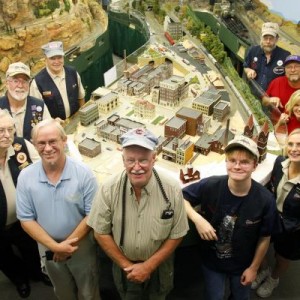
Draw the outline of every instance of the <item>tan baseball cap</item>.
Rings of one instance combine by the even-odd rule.
[[[231,149],[237,147],[241,147],[246,149],[256,156],[257,160],[259,159],[259,152],[257,146],[257,145],[253,140],[248,137],[241,135],[240,136],[236,136],[233,140],[231,140],[225,148],[225,152],[226,152]]]
[[[277,23],[267,22],[262,25],[262,36],[269,35],[276,37],[278,36],[279,29],[279,25]]]
[[[31,78],[30,70],[28,66],[21,62],[18,62],[10,64],[6,72],[6,77],[12,77],[19,74],[23,74]]]

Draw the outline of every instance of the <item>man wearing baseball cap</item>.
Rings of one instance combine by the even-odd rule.
[[[264,106],[272,105],[276,106],[283,112],[286,105],[292,94],[296,91],[300,89],[300,55],[289,55],[285,60],[284,65],[285,71],[285,75],[272,80],[266,92],[266,95],[262,98],[262,102]]]
[[[43,99],[49,110],[52,118],[59,118],[60,120],[64,120],[75,114],[84,103],[85,91],[81,82],[80,76],[73,67],[64,65],[64,56],[63,43],[60,41],[53,41],[42,46],[42,50],[45,56],[46,67],[37,74],[33,80],[30,89],[30,95]]]
[[[260,45],[252,46],[249,50],[246,56],[244,63],[244,71],[251,84],[253,79],[258,85],[250,84],[252,93],[260,99],[263,95],[263,91],[267,91],[266,90],[269,84],[273,79],[278,77],[284,75],[284,65],[285,58],[291,53],[278,46],[277,47],[279,27],[277,23],[267,22],[262,25],[262,28]],[[261,89],[260,91],[259,86]]]
[[[31,130],[36,124],[44,119],[48,119],[51,118],[49,111],[42,100],[28,95],[31,78],[30,70],[28,66],[21,62],[17,62],[9,65],[6,74],[6,84],[7,90],[6,95],[0,98],[0,108],[8,110],[12,116],[15,122],[16,135],[24,138],[30,141],[31,137]]]
[[[113,268],[114,280],[122,299],[152,299],[163,300],[172,288],[173,284],[173,263],[172,254],[188,230],[188,224],[181,190],[178,182],[165,174],[157,172],[154,168],[156,157],[155,149],[158,141],[154,134],[143,128],[137,128],[128,131],[119,138],[123,148],[123,161],[125,170],[112,176],[101,185],[97,196],[95,197],[89,217],[88,223],[94,230],[96,239],[101,247],[114,262]]]
[[[250,299],[250,283],[255,280],[260,265],[268,249],[276,210],[274,196],[264,187],[252,179],[251,175],[256,168],[259,157],[259,153],[255,142],[246,136],[236,136],[225,148],[225,155],[227,175],[209,177],[185,187],[183,191],[188,216],[195,224],[202,241],[201,253],[202,261],[202,267],[205,283],[205,295],[203,299],[223,299],[225,291],[225,281],[230,280],[231,299]],[[193,207],[200,205],[201,209],[198,213]]]

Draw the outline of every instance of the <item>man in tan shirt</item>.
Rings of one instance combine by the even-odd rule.
[[[41,47],[45,55],[45,59],[46,67],[37,74],[33,80],[30,89],[30,95],[43,99],[49,110],[52,118],[57,118],[64,120],[75,114],[84,103],[85,91],[81,82],[80,76],[73,67],[64,65],[64,56],[63,43],[60,41],[53,41]]]
[[[6,85],[7,91],[6,95],[0,98],[0,108],[8,110],[14,119],[14,124],[16,131],[16,135],[24,138],[30,141],[31,137],[31,130],[36,124],[44,119],[50,119],[51,117],[47,107],[42,100],[31,96],[29,96],[29,87],[31,79],[30,68],[22,62],[17,62],[9,65],[6,75]]]
[[[48,278],[41,272],[40,261],[36,242],[29,237],[22,229],[16,215],[16,189],[17,179],[21,170],[33,162],[38,160],[39,156],[34,147],[31,143],[24,139],[19,137],[14,137],[15,130],[14,121],[7,110],[0,109],[0,269],[11,281],[15,285],[20,297],[27,298],[30,294],[30,290],[29,279],[40,280],[49,285],[51,284]],[[21,255],[16,255],[13,249],[13,246],[17,248]]]
[[[156,159],[156,154],[155,150],[158,140],[150,131],[141,128],[128,131],[120,138],[123,149],[123,159],[125,171],[113,176],[101,185],[98,194],[94,200],[88,221],[88,224],[95,230],[95,238],[103,249],[114,262],[113,273],[116,286],[123,299],[140,299],[151,294],[152,299],[163,300],[172,288],[173,282],[173,265],[172,254],[188,230],[188,224],[181,189],[178,182],[160,173],[159,175],[153,167]]]

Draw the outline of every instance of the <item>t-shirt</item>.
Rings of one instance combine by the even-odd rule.
[[[289,85],[288,80],[286,76],[282,76],[275,79],[270,83],[268,88],[266,92],[269,97],[279,97],[281,102],[282,106],[281,110],[283,111],[285,106],[289,99],[292,94],[297,90],[299,89],[295,88],[294,88]]]

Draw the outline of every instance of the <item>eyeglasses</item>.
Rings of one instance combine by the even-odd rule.
[[[21,79],[14,78],[6,80],[14,85],[17,85],[22,84],[20,85],[25,86],[29,85],[31,80],[27,80]]]
[[[46,146],[47,145],[51,146],[49,147],[53,147],[57,146],[57,145],[60,140],[54,139],[52,140],[50,140],[46,142],[46,141],[37,142],[35,145],[38,150],[43,150]]]
[[[131,159],[125,159],[124,162],[127,167],[133,167],[138,163],[140,167],[147,167],[149,164],[149,160],[147,159],[141,159],[137,160]]]
[[[249,167],[253,162],[249,160],[240,160],[240,161],[233,159],[227,159],[226,162],[228,165],[233,166],[239,165],[240,167],[245,168]]]
[[[9,134],[10,135],[14,134],[15,130],[15,128],[13,127],[10,127],[6,128],[0,128],[0,136],[4,136],[6,132],[6,130]]]
[[[285,65],[285,69],[290,70],[295,69],[296,70],[300,70],[300,64],[296,64],[292,65],[294,64],[290,64],[286,66]]]

